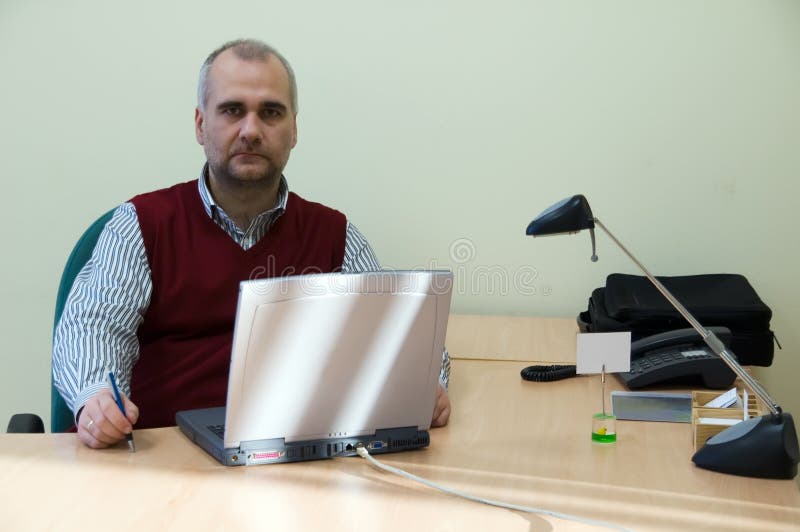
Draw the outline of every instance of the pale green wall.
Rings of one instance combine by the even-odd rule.
[[[595,212],[657,275],[736,271],[746,275],[774,311],[773,325],[784,345],[771,368],[758,372],[770,391],[799,416],[800,329],[792,323],[798,319],[796,198],[800,161],[800,1],[463,1],[213,2],[1,1],[0,11],[0,150],[2,165],[2,304],[0,308],[0,423],[14,412],[30,410],[48,417],[51,320],[57,281],[67,255],[80,232],[99,214],[136,193],[194,178],[204,160],[192,130],[196,72],[205,55],[222,41],[245,35],[271,41],[294,62],[300,86],[300,140],[287,171],[291,186],[300,193],[344,210],[370,239],[386,266],[451,266],[461,275],[455,312],[571,317],[584,308],[589,294],[610,273],[635,271],[605,236],[599,235],[600,263],[590,263],[588,235],[534,241],[523,237],[527,221],[554,201],[579,191],[590,199]],[[499,278],[532,274],[536,294],[525,295],[512,283],[504,290]]]

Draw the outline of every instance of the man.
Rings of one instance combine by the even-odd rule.
[[[201,69],[195,123],[197,142],[203,146],[208,161],[198,180],[138,196],[117,209],[99,239],[92,257],[76,279],[55,334],[53,360],[54,382],[76,416],[77,435],[88,447],[101,448],[117,443],[137,425],[142,428],[173,425],[175,411],[224,404],[238,283],[257,274],[261,277],[325,271],[359,272],[381,269],[365,237],[339,212],[291,193],[282,172],[297,141],[297,89],[291,66],[277,51],[259,41],[241,40],[228,43],[211,53]],[[445,425],[451,409],[445,390],[450,361],[445,353],[432,425]],[[117,406],[104,378],[113,371],[124,394],[125,417]]]

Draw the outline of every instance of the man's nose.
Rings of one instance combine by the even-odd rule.
[[[240,130],[240,135],[241,139],[249,144],[260,144],[262,139],[259,121],[256,113],[248,113],[242,118]]]

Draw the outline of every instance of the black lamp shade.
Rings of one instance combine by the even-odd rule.
[[[526,234],[530,236],[541,236],[576,232],[586,229],[593,229],[595,226],[593,214],[586,198],[582,195],[575,195],[551,206],[534,219],[527,227]]]

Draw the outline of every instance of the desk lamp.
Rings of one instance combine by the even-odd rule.
[[[589,229],[592,243],[592,261],[597,262],[594,231],[595,225],[603,230],[620,249],[632,260],[658,290],[701,336],[706,343],[745,383],[769,409],[768,414],[742,421],[710,438],[693,456],[692,460],[698,467],[728,474],[760,478],[789,479],[796,477],[799,457],[797,436],[792,416],[781,409],[760,384],[743,369],[732,353],[714,333],[700,324],[689,312],[622,244],[593,214],[586,198],[582,195],[575,195],[550,206],[528,225],[526,234],[535,237],[559,234],[576,233],[584,229]]]

